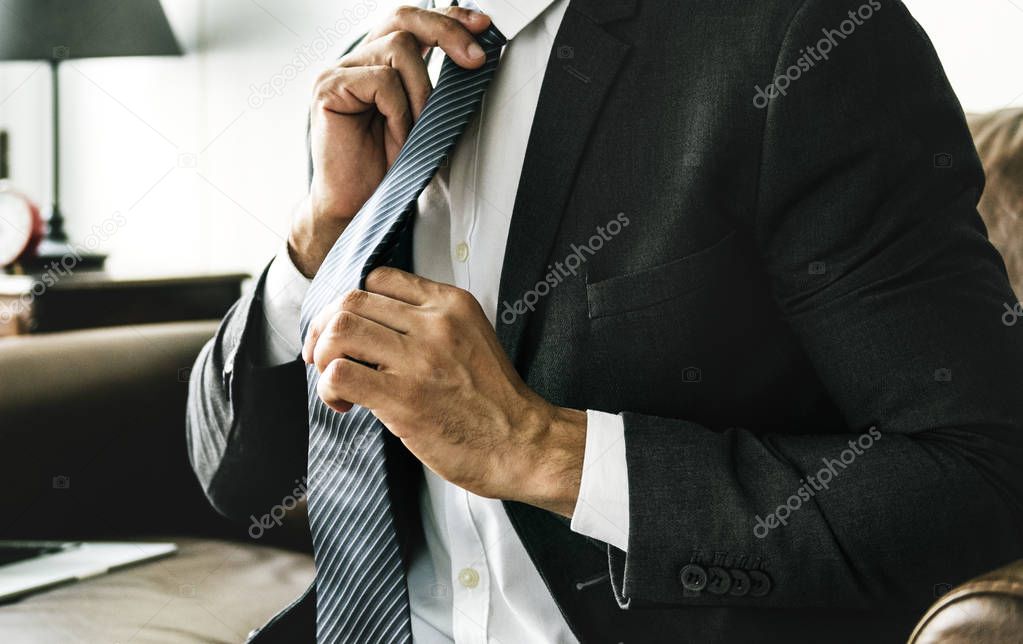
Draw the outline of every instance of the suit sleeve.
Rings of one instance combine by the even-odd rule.
[[[1001,258],[988,241],[976,208],[984,178],[961,111],[928,39],[899,1],[870,0],[871,18],[854,22],[848,14],[862,3],[807,0],[793,17],[781,48],[774,75],[798,76],[760,112],[765,123],[757,203],[749,219],[764,267],[771,277],[773,297],[845,420],[843,426],[823,427],[811,435],[717,431],[686,421],[624,413],[630,497],[629,551],[609,550],[613,586],[620,606],[847,607],[921,607],[933,600],[935,586],[959,582],[1023,556],[1023,333],[1000,322],[1005,302],[1015,302]],[[693,552],[719,554],[733,586],[763,572],[754,592],[711,592],[715,573],[706,566],[686,569]],[[850,35],[835,36],[829,56],[797,74],[800,56],[848,19],[855,25]]]
[[[212,505],[224,515],[237,520],[245,520],[250,514],[261,515],[291,492],[306,471],[308,429],[305,367],[298,359],[279,365],[265,367],[263,339],[266,335],[262,301],[267,274],[265,270],[253,293],[242,297],[227,314],[214,338],[200,352],[190,378],[187,412],[187,440],[191,463]]]

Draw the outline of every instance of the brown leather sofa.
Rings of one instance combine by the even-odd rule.
[[[49,591],[0,607],[0,642],[23,644],[66,642],[237,642],[303,591],[314,574],[306,534],[282,525],[252,540],[245,526],[234,526],[211,509],[190,468],[185,447],[184,412],[190,368],[200,348],[215,333],[215,321],[115,328],[0,339],[0,539],[111,540],[174,541],[180,549],[176,556]]]
[[[290,523],[253,540],[244,526],[234,526],[217,516],[209,507],[188,465],[184,439],[184,409],[189,369],[200,347],[215,332],[215,322],[126,327],[0,340],[0,538],[172,540],[182,548],[177,556],[43,593],[0,608],[0,642],[30,643],[139,641],[156,642],[237,642],[299,593],[313,577],[307,534]],[[945,593],[923,619],[910,640],[915,644],[943,642],[1023,642],[1023,561]],[[1023,286],[1023,109],[971,117],[971,124],[990,180],[981,205],[993,241],[1005,256],[1018,294]]]
[[[987,185],[980,204],[980,211],[986,222],[991,240],[1001,252],[1005,260],[1012,284],[1017,296],[1023,295],[1023,107],[969,116],[969,124],[987,176]]]
[[[1023,560],[1010,565],[966,583],[942,596],[937,603],[930,608],[915,630],[910,639],[910,644],[973,644],[1016,643],[1023,642]]]

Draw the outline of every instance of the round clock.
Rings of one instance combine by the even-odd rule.
[[[37,207],[26,198],[12,191],[0,190],[0,267],[6,267],[21,259],[33,256],[44,233],[44,224]]]

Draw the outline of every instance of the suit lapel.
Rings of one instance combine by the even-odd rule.
[[[516,314],[506,312],[541,280],[575,179],[576,169],[607,92],[630,46],[610,34],[600,25],[604,22],[630,16],[636,0],[572,0],[564,16],[549,59],[528,143],[514,207],[502,269],[497,316],[497,332],[504,350],[517,365],[524,332],[532,312],[521,307]]]
[[[602,23],[631,16],[636,0],[572,0],[561,23],[547,67],[526,151],[503,263],[497,317],[497,334],[507,355],[518,367],[523,337],[531,312],[505,317],[505,303],[513,305],[542,278],[575,180],[577,167],[606,95],[630,47],[604,30]],[[561,517],[526,505],[507,501],[503,504],[518,536],[576,636],[581,639],[582,622],[563,581],[573,582],[598,568],[580,553],[570,558],[581,568],[561,571],[565,574],[551,577],[544,572],[554,565],[564,566],[563,552],[577,552],[578,538]],[[601,562],[605,554],[589,552]]]

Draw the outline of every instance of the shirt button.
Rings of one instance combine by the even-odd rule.
[[[455,252],[456,259],[460,262],[466,262],[469,256],[469,248],[468,244],[464,242],[461,242],[456,245]]]
[[[462,586],[471,589],[476,587],[479,582],[479,574],[474,568],[463,568],[458,575],[458,579]]]

